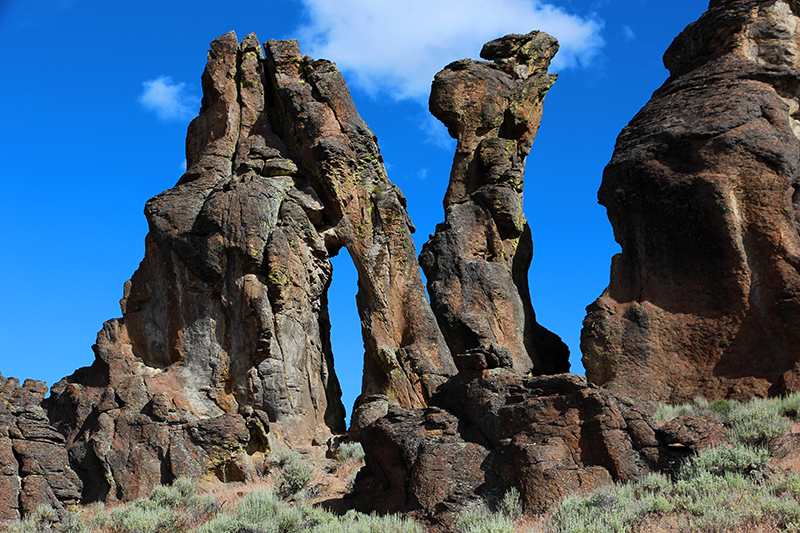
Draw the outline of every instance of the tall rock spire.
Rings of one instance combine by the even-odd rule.
[[[445,219],[423,248],[420,261],[426,276],[432,305],[443,333],[454,355],[477,351],[499,366],[509,366],[521,372],[548,373],[565,372],[569,369],[568,350],[558,337],[537,324],[529,296],[528,272],[533,252],[531,233],[522,208],[523,175],[527,156],[541,120],[544,96],[556,80],[556,74],[547,74],[549,63],[559,46],[555,39],[539,31],[524,35],[510,35],[485,44],[480,55],[494,63],[465,59],[451,64],[435,76],[430,99],[430,111],[446,125],[457,146],[448,189],[444,201]]]

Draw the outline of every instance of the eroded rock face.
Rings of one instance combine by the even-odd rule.
[[[485,369],[464,371],[443,386],[429,408],[412,410],[391,406],[386,416],[362,431],[367,466],[358,476],[355,495],[357,504],[363,511],[380,510],[408,512],[420,519],[427,519],[444,531],[451,530],[455,514],[466,508],[494,510],[508,489],[518,487],[525,510],[532,513],[544,512],[567,495],[588,492],[610,482],[634,480],[651,471],[667,468],[680,457],[692,451],[682,441],[674,451],[665,445],[657,427],[630,403],[587,383],[583,377],[567,374],[533,377],[521,376],[510,369]]]
[[[62,435],[52,427],[41,405],[47,390],[46,384],[27,379],[21,388],[17,379],[0,376],[0,521],[17,519],[31,513],[40,507],[50,507],[61,515],[65,505],[75,504],[81,500],[82,482],[70,466]]]
[[[465,59],[451,64],[435,76],[430,99],[430,111],[446,125],[457,146],[445,201],[445,222],[439,225],[420,255],[420,262],[427,278],[432,307],[452,353],[461,354],[475,348],[500,353],[518,372],[555,373],[569,370],[568,349],[557,337],[536,322],[529,295],[528,275],[533,249],[530,230],[522,209],[523,178],[525,162],[541,120],[543,98],[556,79],[556,74],[547,74],[547,68],[558,47],[556,39],[540,32],[524,35],[510,35],[486,44],[480,55],[494,63]]]
[[[403,194],[388,180],[374,136],[355,109],[343,79],[331,62],[301,57],[296,41],[269,41],[263,49],[253,33],[240,43],[232,32],[212,41],[202,82],[204,95],[199,116],[190,124],[186,142],[187,170],[175,187],[151,199],[144,210],[149,224],[145,257],[126,287],[121,303],[123,318],[108,321],[98,335],[95,363],[56,384],[47,407],[85,484],[84,499],[134,499],[179,476],[198,477],[212,472],[223,480],[247,479],[256,473],[274,433],[293,444],[321,443],[345,429],[340,388],[333,369],[326,295],[333,271],[329,259],[345,246],[359,271],[358,306],[362,321],[366,353],[363,398],[379,397],[408,408],[424,406],[437,387],[456,371],[424,293]]]
[[[741,398],[772,395],[800,389],[800,221],[798,217],[800,156],[800,103],[800,5],[788,0],[712,0],[709,11],[677,37],[663,58],[671,76],[621,134],[599,192],[600,203],[605,206],[623,252],[613,259],[610,286],[588,310],[582,334],[583,361],[590,381],[644,402],[689,400],[696,396]]]

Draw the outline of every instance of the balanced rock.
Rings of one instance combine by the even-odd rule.
[[[528,287],[528,272],[533,252],[531,233],[522,208],[525,161],[541,120],[543,99],[558,76],[546,73],[551,59],[558,49],[558,41],[543,32],[533,32],[526,35],[510,35],[486,44],[480,55],[493,63],[466,59],[452,63],[435,76],[430,99],[430,112],[446,125],[451,136],[457,139],[457,147],[444,204],[445,219],[422,249],[420,262],[427,278],[432,307],[453,355],[479,350],[501,353],[511,367],[520,372],[551,373],[569,370],[568,349],[561,340],[536,322]]]
[[[95,346],[95,363],[56,384],[46,406],[55,425],[66,437],[66,447],[85,486],[84,499],[134,499],[179,476],[197,477],[211,473],[224,480],[248,479],[257,473],[274,435],[295,446],[317,443],[345,430],[341,393],[333,367],[326,296],[333,272],[329,258],[346,247],[359,273],[358,305],[365,343],[364,398],[380,397],[408,408],[423,407],[438,387],[457,371],[425,295],[411,234],[413,230],[402,193],[388,180],[375,137],[358,114],[343,79],[333,63],[302,57],[296,41],[269,41],[263,48],[253,33],[239,43],[233,31],[212,41],[202,81],[204,95],[199,115],[189,126],[186,144],[187,170],[175,187],[152,198],[144,208],[149,226],[145,257],[125,289],[121,303],[123,318],[106,321]]]
[[[65,505],[76,504],[81,500],[82,482],[70,466],[64,438],[50,423],[44,411],[40,405],[47,391],[46,385],[40,381],[28,380],[20,388],[18,379],[12,378],[7,379],[0,375],[0,520],[13,520],[32,513],[39,507],[49,507],[61,515]]]
[[[613,258],[610,284],[600,298],[589,307],[582,334],[583,362],[591,382],[644,402],[683,402],[696,396],[737,398],[762,397],[800,389],[800,191],[800,5],[789,0],[713,0],[707,12],[675,39],[663,58],[671,76],[619,136],[613,158],[606,168],[599,194],[600,203],[605,206],[622,252]]]

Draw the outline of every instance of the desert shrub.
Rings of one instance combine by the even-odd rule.
[[[679,416],[683,416],[693,414],[696,408],[695,404],[683,404],[677,405],[661,404],[656,409],[653,415],[653,418],[662,422],[667,422]]]
[[[785,416],[794,419],[800,419],[800,392],[795,392],[776,400],[772,400],[778,402],[779,406],[779,412]]]
[[[335,457],[337,461],[345,462],[351,460],[355,460],[360,461],[364,459],[365,454],[363,448],[359,442],[346,442],[339,444],[336,450]]]
[[[58,530],[61,533],[89,533],[89,528],[85,521],[78,512],[73,511],[69,511],[64,514]]]
[[[681,467],[679,475],[681,479],[687,480],[707,474],[714,476],[724,476],[728,474],[737,474],[749,477],[761,477],[766,470],[769,459],[769,452],[760,448],[753,448],[741,445],[736,446],[719,446],[708,448],[701,454],[693,458]]]
[[[175,531],[176,522],[179,516],[170,509],[147,507],[134,504],[126,507],[115,508],[110,514],[110,524],[113,529],[122,533],[145,533],[155,531]]]
[[[515,487],[511,487],[504,495],[500,503],[500,511],[505,515],[513,519],[521,516],[523,512],[520,491]]]
[[[723,415],[728,415],[733,408],[736,402],[725,399],[718,399],[709,403],[708,408],[712,413]]]
[[[600,532],[616,533],[630,531],[633,525],[639,523],[646,512],[635,498],[632,486],[627,485],[611,486],[601,488],[585,496],[569,496],[562,501],[553,512],[553,524],[552,531],[559,533]]]
[[[249,493],[242,498],[235,513],[222,513],[198,530],[203,533],[236,533],[242,531],[259,531],[283,533],[290,533],[309,532],[321,525],[331,523],[336,520],[335,516],[322,509],[317,509],[307,505],[290,505],[282,500],[271,491],[258,490]]]
[[[36,509],[30,515],[23,519],[15,522],[7,523],[0,522],[0,526],[4,526],[2,530],[11,533],[37,533],[49,531],[55,531],[54,527],[57,516],[54,510],[49,507],[42,506]]]
[[[545,531],[557,533],[642,531],[647,521],[669,514],[678,524],[678,530],[688,532],[723,532],[762,527],[779,530],[800,531],[800,476],[796,474],[780,474],[769,470],[769,452],[765,449],[738,444],[708,448],[682,466],[674,482],[662,474],[649,474],[637,483],[616,485],[602,488],[586,496],[570,496],[554,509]]]
[[[283,497],[289,497],[296,494],[308,484],[312,477],[313,473],[313,468],[304,461],[299,456],[287,461],[283,465],[277,481],[278,492]]]
[[[408,520],[399,515],[391,515],[379,516],[374,514],[368,515],[353,511],[349,511],[343,516],[326,523],[321,523],[309,533],[423,533],[421,526],[412,520]]]
[[[459,514],[456,524],[456,531],[459,533],[515,533],[514,525],[510,518],[502,513],[493,514],[477,511],[467,511]]]
[[[196,494],[196,488],[193,481],[187,478],[179,478],[174,481],[172,485],[161,485],[155,488],[149,497],[149,501],[158,507],[169,507],[174,508],[188,504],[192,496]]]
[[[704,398],[700,397],[696,397],[692,403],[674,405],[662,404],[658,406],[653,416],[657,420],[663,422],[667,422],[679,416],[687,416],[691,415],[706,416],[714,416],[724,413],[730,407],[730,403],[718,403],[719,401],[710,403]]]
[[[735,442],[750,445],[766,445],[771,439],[784,433],[790,428],[790,422],[781,412],[781,400],[754,400],[747,403],[734,405],[729,414],[731,426],[730,437]]]

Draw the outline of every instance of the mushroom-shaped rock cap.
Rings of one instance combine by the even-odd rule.
[[[543,32],[534,31],[524,35],[516,34],[510,34],[486,43],[481,50],[480,56],[484,59],[493,61],[510,74],[525,78],[536,71],[546,71],[553,57],[559,49],[558,41],[553,37]],[[518,66],[526,66],[526,69],[519,69]]]

